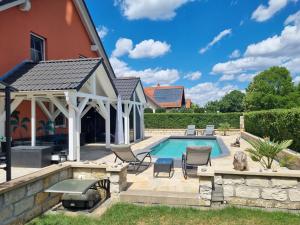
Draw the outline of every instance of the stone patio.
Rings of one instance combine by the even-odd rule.
[[[128,175],[129,189],[132,190],[138,189],[158,191],[192,192],[193,193],[198,192],[198,179],[190,177],[186,181],[183,177],[181,168],[176,168],[172,178],[164,177],[153,178],[153,165],[146,170],[137,175],[134,173],[129,172]],[[212,159],[212,166],[217,170],[233,170],[232,161],[233,163],[233,156],[236,151],[244,150],[250,146],[245,140],[241,140],[241,148],[230,147],[230,144],[240,135],[236,132],[227,136],[220,136],[230,151],[230,155],[220,158]],[[81,147],[81,157],[82,161],[102,162],[113,163],[115,158],[115,157],[110,151],[105,149],[105,144],[90,144],[85,146]],[[146,150],[153,144],[169,136],[167,135],[156,136],[148,137],[143,141],[133,144],[132,147],[133,151],[138,152],[142,150]],[[20,168],[12,167],[12,177],[15,178],[40,170],[36,168]],[[254,162],[249,158],[248,159],[250,171],[258,171],[261,167],[258,163]],[[5,181],[5,173],[2,169],[0,172],[0,183]]]

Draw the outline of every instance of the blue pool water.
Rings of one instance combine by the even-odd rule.
[[[211,157],[215,157],[219,156],[222,152],[220,147],[218,143],[215,139],[180,139],[170,138],[166,140],[151,148],[151,155],[157,157],[162,158],[166,157],[167,158],[181,158],[183,153],[185,152],[187,147],[190,146],[211,146],[212,148],[212,152]]]

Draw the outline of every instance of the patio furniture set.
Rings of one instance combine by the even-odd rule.
[[[185,180],[189,174],[189,169],[194,168],[199,166],[210,165],[211,167],[211,154],[212,148],[209,146],[188,146],[185,152],[182,156],[182,169]],[[119,159],[123,162],[129,163],[129,165],[133,166],[133,170],[138,174],[140,168],[145,165],[145,160],[149,158],[149,162],[147,162],[145,169],[149,168],[152,162],[151,151],[143,152],[139,153],[135,155],[132,150],[130,145],[120,144],[122,145],[112,145],[111,148],[116,157],[115,162]],[[153,176],[157,177],[159,173],[168,173],[170,179],[173,171],[174,172],[174,158],[158,158],[154,163],[153,172]],[[186,134],[187,136],[196,135],[199,133],[196,130],[195,125],[190,125],[187,127]],[[208,125],[203,133],[206,136],[210,136],[215,134],[214,127],[213,125]]]

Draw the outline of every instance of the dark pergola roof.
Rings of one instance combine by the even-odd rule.
[[[89,78],[102,62],[102,60],[98,58],[89,58],[85,59],[56,60],[46,61],[42,61],[37,63],[29,62],[25,62],[19,65],[12,70],[4,77],[3,81],[19,91],[30,91],[53,90],[65,90],[74,89],[79,90],[86,81]]]
[[[131,100],[131,98],[137,86],[140,81],[140,79],[138,78],[116,78],[118,79],[113,79],[113,82],[119,94],[121,95],[123,101],[124,100]]]

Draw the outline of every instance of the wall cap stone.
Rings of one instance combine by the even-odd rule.
[[[265,171],[259,172],[261,171],[245,171],[227,170],[215,170],[215,174],[222,175],[232,175],[249,176],[253,176],[272,177],[281,177],[296,178],[300,178],[300,173],[299,171],[291,170],[287,170],[275,172],[271,171]]]

